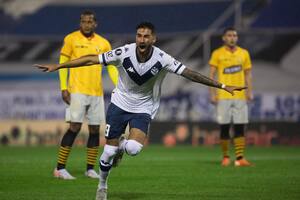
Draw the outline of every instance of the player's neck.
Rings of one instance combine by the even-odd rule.
[[[94,33],[95,32],[85,33],[80,30],[81,34],[88,39],[93,37]]]
[[[152,48],[148,48],[150,49],[143,52],[141,52],[137,49],[139,48],[136,48],[136,53],[138,62],[142,63],[146,62],[151,58],[153,51],[153,47],[150,47]]]
[[[237,50],[237,46],[233,46],[225,45],[225,48],[229,51],[233,53],[234,52]]]

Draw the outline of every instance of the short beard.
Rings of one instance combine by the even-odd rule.
[[[86,33],[81,30],[81,32],[85,37],[89,37],[93,35],[93,31]]]

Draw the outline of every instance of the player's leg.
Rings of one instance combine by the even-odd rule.
[[[235,150],[236,160],[244,159],[242,158],[244,157],[245,141],[244,132],[245,128],[245,124],[234,124],[234,140]]]
[[[130,133],[127,140],[125,138],[124,140],[120,146],[126,153],[127,154],[131,156],[135,156],[139,154],[142,149],[147,136],[145,132],[137,128],[130,128]]]
[[[127,112],[124,111],[112,103],[111,103],[108,108],[106,117],[106,121],[107,123],[105,132],[106,142],[99,160],[100,165],[99,176],[100,176],[99,181],[96,197],[96,199],[104,199],[103,196],[106,196],[107,188],[108,188],[107,184],[109,173],[111,169],[113,163],[113,159],[117,153],[119,148],[119,138],[124,131],[125,131],[128,121],[128,117]]]
[[[235,166],[247,166],[251,165],[244,157],[244,152],[246,143],[245,140],[245,127],[248,122],[248,109],[246,101],[240,100],[235,100],[233,112],[234,132],[234,139],[235,153],[236,157]]]
[[[99,135],[100,123],[105,122],[104,115],[105,117],[104,110],[104,104],[103,97],[97,96],[88,96],[89,105],[88,107],[87,114],[86,114],[89,126],[89,135],[87,143],[87,168],[85,174],[87,177],[94,178],[99,178],[99,176],[94,169],[98,155],[99,143]]]
[[[84,116],[85,112],[85,107],[82,99],[79,95],[71,94],[70,106],[66,109],[66,122],[70,122],[70,126],[62,138],[58,154],[57,166],[54,171],[54,176],[59,178],[66,179],[74,179],[74,177],[69,174],[65,169],[67,160],[71,151],[74,141],[79,132],[80,131]]]
[[[230,128],[230,124],[221,124],[220,127],[220,142],[223,155],[223,158],[221,164],[223,166],[229,166],[230,164],[229,148],[230,146],[230,133],[229,135]]]
[[[230,133],[231,113],[231,101],[229,100],[221,100],[218,102],[217,109],[217,120],[220,125],[220,143],[223,156],[223,158],[221,164],[223,166],[229,166],[230,164],[229,150],[230,144]]]
[[[118,150],[119,140],[118,138],[113,138],[115,139],[107,139],[103,149],[103,151],[100,157],[99,162],[100,167],[99,172],[99,183],[97,188],[96,199],[97,200],[107,200],[108,178],[112,165],[114,156],[116,155]]]
[[[87,148],[87,163],[85,175],[88,177],[93,178],[99,178],[99,176],[94,169],[98,156],[99,148],[99,132],[100,126],[98,125],[89,125],[89,135],[86,148]]]
[[[113,164],[113,166],[117,166],[121,159],[124,151],[129,155],[134,156],[138,154],[142,149],[147,136],[147,134],[151,120],[151,116],[149,114],[141,113],[130,113],[130,121],[129,119],[130,133],[127,139],[123,138],[120,140],[119,149],[117,154],[114,159]]]
[[[58,178],[67,179],[73,179],[75,178],[71,175],[69,173],[65,168],[66,168],[66,163],[70,153],[75,139],[79,132],[81,127],[81,123],[72,123],[71,121],[69,128],[64,135],[61,141],[58,154],[57,165],[54,171],[54,176]]]
[[[132,128],[131,127],[130,132],[128,139],[123,136],[119,139],[119,147],[117,153],[114,158],[113,161],[113,167],[117,167],[120,163],[123,157],[124,151],[129,155],[134,156],[136,155],[142,150],[143,144],[146,138],[146,134],[142,131],[138,129],[134,128]]]

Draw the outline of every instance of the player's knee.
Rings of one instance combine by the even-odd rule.
[[[125,147],[125,150],[128,155],[134,156],[138,154],[142,149],[143,145],[138,142],[134,140],[128,140]]]
[[[109,171],[111,169],[112,165],[113,158],[116,154],[118,150],[118,147],[116,146],[109,145],[105,145],[101,156],[100,157],[99,163],[100,165],[100,169],[103,171]]]
[[[243,137],[244,136],[245,128],[245,124],[235,124],[234,127],[234,137],[237,137],[235,138],[239,137]]]
[[[229,129],[230,131],[230,124],[223,124],[219,126],[221,127],[220,128],[221,132],[220,130],[220,135],[221,139],[226,140],[230,138]]]
[[[92,134],[97,134],[95,135],[99,134],[100,126],[96,125],[89,125],[89,133]]]
[[[75,123],[71,122],[70,124],[70,128],[69,128],[72,132],[79,133],[79,132],[81,129],[81,123]]]
[[[105,145],[103,151],[102,155],[103,154],[105,154],[105,157],[109,158],[107,159],[113,158],[116,154],[118,150],[118,147],[110,145]]]

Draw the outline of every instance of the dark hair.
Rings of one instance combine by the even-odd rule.
[[[224,29],[223,34],[224,35],[229,31],[238,31],[233,27],[228,27]]]
[[[155,27],[152,23],[148,22],[142,22],[136,26],[136,30],[140,29],[141,28],[146,28],[151,30],[154,35],[155,33]]]
[[[84,16],[87,15],[93,15],[94,22],[95,21],[97,21],[96,16],[96,15],[93,11],[89,10],[85,10],[81,13],[80,18],[81,20],[81,16],[84,15]]]

